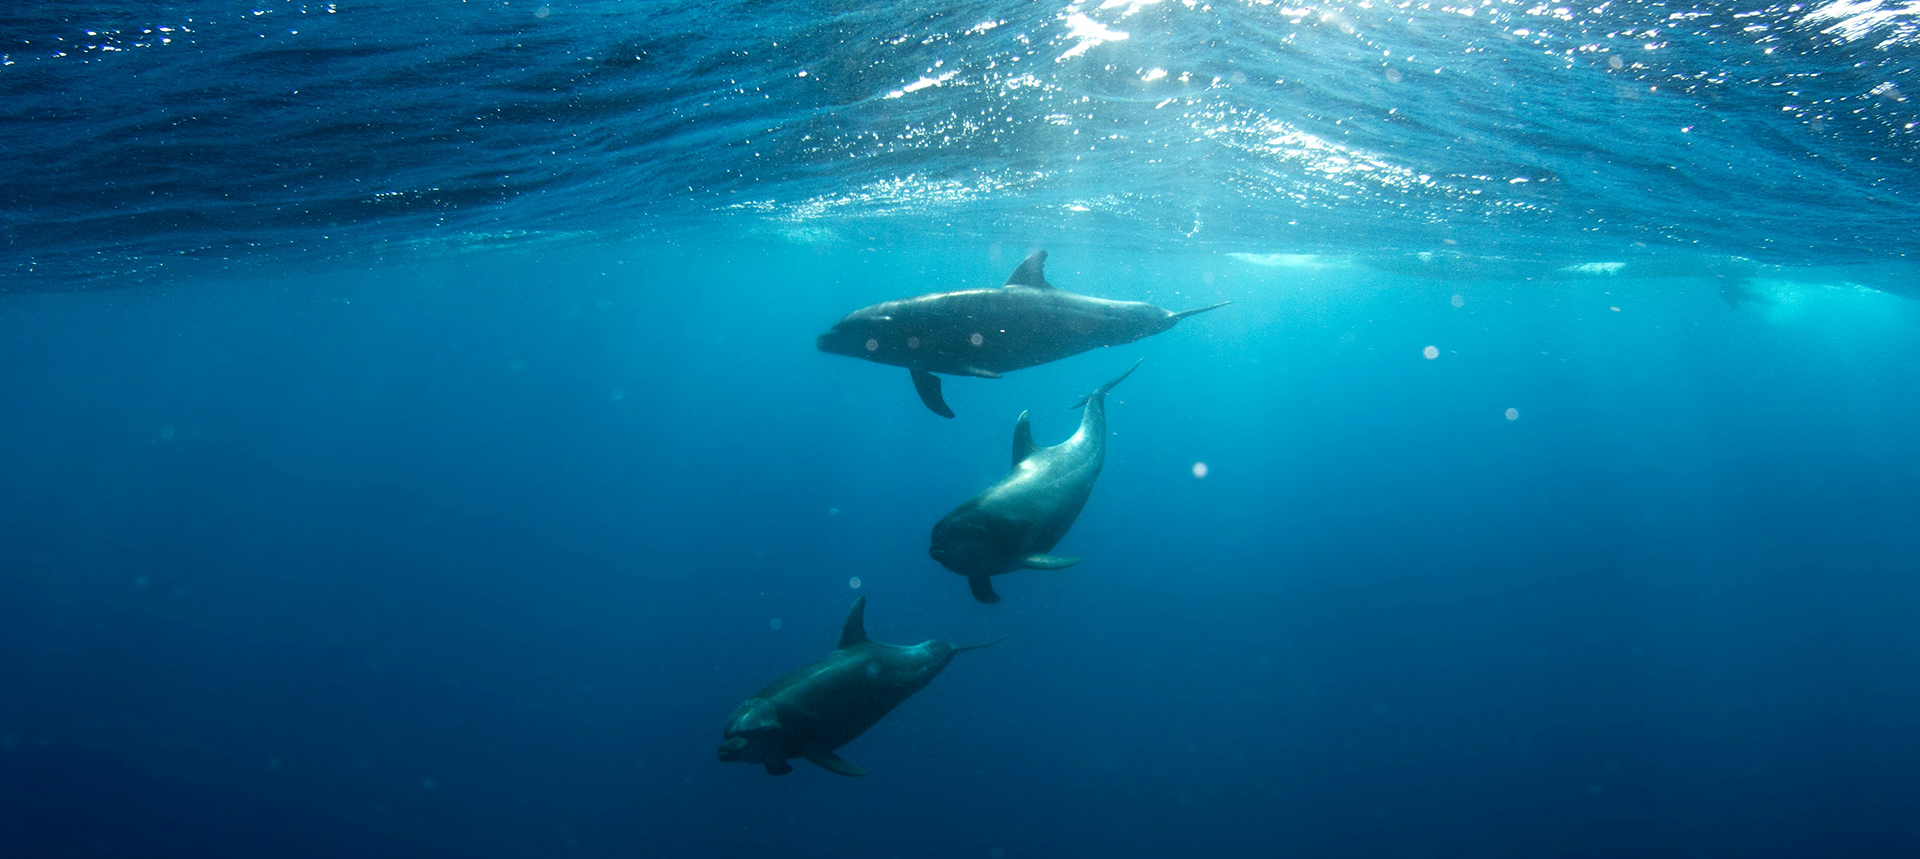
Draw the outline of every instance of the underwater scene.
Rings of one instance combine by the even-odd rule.
[[[1047,0],[1043,2],[14,2],[0,13],[0,669],[0,857],[1504,857],[1920,856],[1920,6],[1906,0],[1763,2],[1428,0]]]

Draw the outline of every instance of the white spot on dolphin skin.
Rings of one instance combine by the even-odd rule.
[[[1428,345],[1422,351],[1422,356],[1428,360],[1434,360],[1438,358],[1439,351],[1436,346]]]
[[[1505,420],[1514,421],[1520,416],[1517,408],[1511,408],[1511,407],[1505,410],[1504,414]]]
[[[777,617],[770,619],[769,624],[770,629],[776,631],[780,630],[783,626],[783,620]]]
[[[917,349],[921,343],[917,336],[908,337],[907,343],[908,349]]]
[[[976,332],[971,335],[969,339],[970,343],[975,346],[981,346],[985,340],[981,333]]]
[[[862,580],[856,576],[850,578],[848,582],[850,589],[859,589],[862,585]]]
[[[1209,474],[1209,467],[1204,461],[1196,461],[1192,466],[1191,471],[1195,479],[1203,479]]]
[[[875,351],[879,348],[879,342],[875,339],[869,338],[864,345],[868,352]]]

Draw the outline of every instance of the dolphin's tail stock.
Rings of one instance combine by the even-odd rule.
[[[1000,637],[983,643],[967,645],[955,645],[953,649],[957,652],[961,652],[981,649],[995,645],[1007,639],[1011,635],[1004,635]]]
[[[1069,409],[1079,409],[1091,402],[1101,400],[1116,386],[1127,378],[1144,362],[1143,358],[1121,375],[1099,387],[1092,393],[1083,397]]]
[[[1172,320],[1177,321],[1192,316],[1225,306],[1232,303],[1232,301],[1224,301],[1213,305],[1177,312],[1173,312],[1171,315]]]

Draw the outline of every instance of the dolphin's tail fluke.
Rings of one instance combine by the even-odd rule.
[[[1088,395],[1084,396],[1069,409],[1078,409],[1093,401],[1103,398],[1113,388],[1123,381],[1135,371],[1145,359],[1137,360],[1135,365],[1118,377],[1104,384]]]
[[[1171,313],[1171,318],[1176,321],[1192,316],[1225,306],[1232,303],[1232,301],[1226,301],[1199,308]]]

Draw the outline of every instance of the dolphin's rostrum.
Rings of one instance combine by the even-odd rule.
[[[935,639],[911,647],[870,641],[864,629],[864,596],[854,603],[845,621],[839,643],[832,654],[773,683],[740,705],[728,719],[718,753],[721,762],[761,763],[769,774],[783,775],[793,771],[788,758],[804,758],[842,776],[862,776],[866,771],[839,758],[834,751],[863,733],[943,671],[957,653],[990,645],[957,646]]]
[[[1085,408],[1078,431],[1066,441],[1053,447],[1036,448],[1027,412],[1020,414],[1014,432],[1011,471],[1002,479],[942,518],[933,528],[929,555],[950,570],[967,577],[974,597],[985,604],[999,601],[989,577],[1021,569],[1062,569],[1081,560],[1048,555],[1077,519],[1103,467],[1106,442],[1105,395],[1138,367],[1134,367],[1094,391],[1075,406]]]
[[[1039,249],[1026,258],[1001,288],[959,290],[879,303],[850,313],[817,340],[820,350],[908,368],[917,392],[929,409],[947,418],[955,416],[942,397],[941,382],[935,373],[997,378],[1002,374],[1064,358],[1099,347],[1124,344],[1171,329],[1180,319],[1231,303],[1227,302],[1175,313],[1144,302],[1115,301],[1076,294],[1052,287],[1043,276],[1047,252]]]

